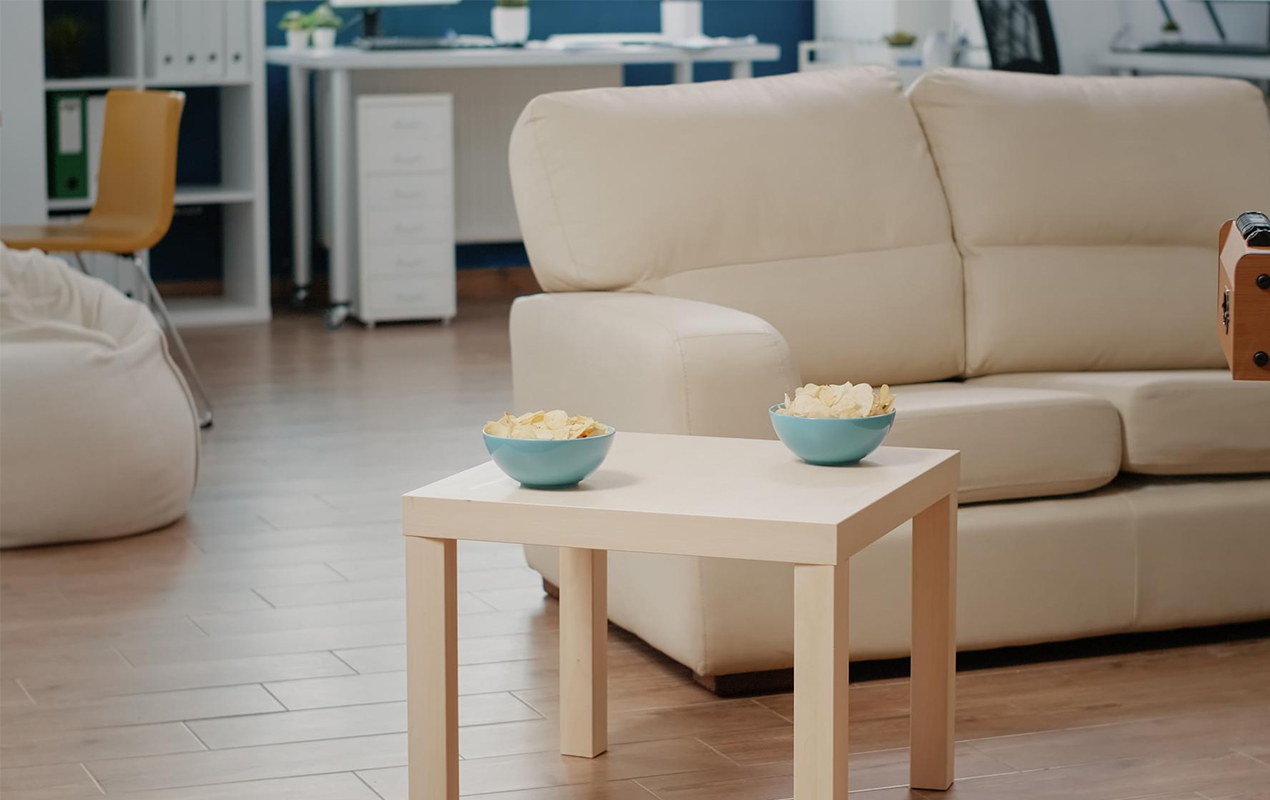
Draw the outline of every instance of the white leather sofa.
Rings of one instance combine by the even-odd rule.
[[[1242,82],[1195,78],[1075,78],[948,70],[928,74],[905,95],[893,73],[869,68],[707,84],[579,91],[538,97],[525,109],[511,140],[511,166],[516,205],[535,274],[547,293],[518,300],[511,319],[516,409],[560,407],[597,416],[621,430],[771,438],[766,408],[801,382],[865,381],[896,386],[898,418],[887,444],[961,449],[958,636],[961,649],[1270,618],[1270,383],[1234,383],[1225,369],[1214,328],[1213,288],[1218,227],[1245,209],[1270,209],[1270,123],[1260,92]],[[609,617],[702,676],[724,676],[792,666],[792,570],[777,564],[615,553],[609,559]],[[860,660],[908,654],[909,530],[904,526],[851,561],[851,648]],[[554,552],[527,547],[530,564],[552,582],[558,573]]]

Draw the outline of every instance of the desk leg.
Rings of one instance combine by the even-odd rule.
[[[849,595],[849,563],[836,565],[796,565],[794,569],[795,592],[794,649],[794,800],[846,800],[848,787]]]
[[[954,781],[955,658],[957,515],[957,495],[951,494],[920,513],[913,521],[912,570],[911,748],[910,783],[915,789],[946,790]]]
[[[673,83],[694,83],[694,62],[690,61],[676,61],[673,66]]]
[[[409,800],[459,800],[458,763],[457,613],[456,541],[406,536],[407,621],[408,759]]]
[[[561,547],[559,551],[560,561],[560,751],[565,755],[593,758],[607,750],[607,551]]]
[[[731,79],[741,79],[753,77],[752,61],[745,60],[743,61],[734,61],[731,65]]]
[[[330,301],[333,307],[347,306],[350,300],[352,222],[351,207],[354,201],[352,168],[350,162],[353,147],[351,117],[353,113],[350,72],[346,69],[333,69],[331,73],[332,165],[332,220],[330,266]]]
[[[297,294],[297,299],[302,300],[311,281],[311,232],[310,228],[311,204],[309,183],[311,164],[310,152],[309,105],[309,70],[292,66],[289,70],[288,88],[290,104],[291,188],[293,218],[293,281]]]

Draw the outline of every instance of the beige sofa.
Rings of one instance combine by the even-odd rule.
[[[1270,124],[1260,92],[1244,82],[1189,78],[1069,78],[952,70],[929,73],[906,94],[890,72],[871,68],[684,86],[593,90],[538,97],[524,112],[511,139],[511,174],[525,241],[544,294],[518,300],[511,324],[516,408],[562,407],[598,416],[622,430],[771,438],[766,408],[801,382],[863,381],[897,385],[899,418],[887,444],[961,449],[963,456],[960,526],[958,634],[962,650],[1270,617],[1270,383],[1234,383],[1225,370],[1214,329],[1213,291],[1217,232],[1222,221],[1250,208],[1270,209]],[[616,553],[609,560],[610,619],[705,677],[792,666],[792,570],[786,565]],[[851,645],[854,658],[906,656],[909,644],[909,529],[904,526],[851,562]],[[552,582],[558,573],[554,552],[529,547],[529,563]]]

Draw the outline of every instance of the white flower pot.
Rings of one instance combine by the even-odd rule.
[[[307,48],[309,40],[309,30],[286,30],[286,45],[288,50],[293,51],[302,51]]]
[[[669,41],[681,41],[697,39],[703,36],[702,17],[702,0],[662,0],[660,7],[661,11],[661,32]]]
[[[491,29],[494,40],[499,44],[522,44],[529,39],[529,10],[528,6],[514,7],[495,6],[492,10],[491,17]]]
[[[312,45],[314,50],[323,52],[327,52],[333,50],[335,42],[335,38],[337,30],[334,28],[315,28],[312,32]]]

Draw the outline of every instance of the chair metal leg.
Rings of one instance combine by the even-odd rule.
[[[86,275],[90,275],[81,254],[77,251],[72,253],[72,254],[81,272]]]
[[[195,397],[198,421],[201,428],[211,427],[213,419],[210,400],[202,384],[192,360],[178,331],[172,322],[167,309],[140,256],[133,254],[125,257],[130,259],[135,267],[147,292],[150,305],[155,311],[177,356],[181,369],[185,374]]]

